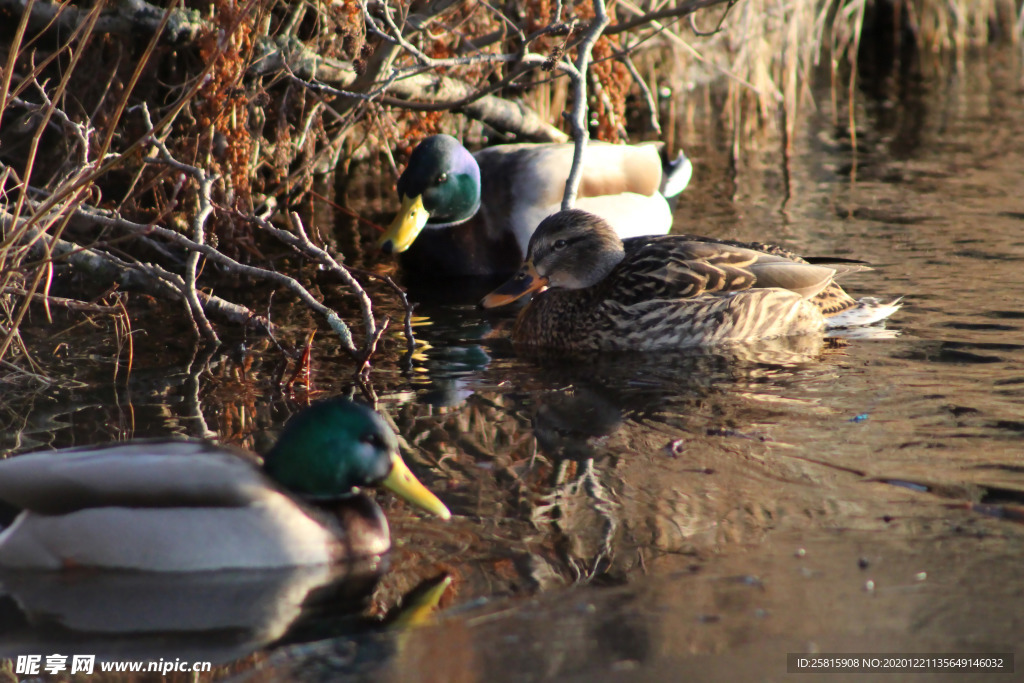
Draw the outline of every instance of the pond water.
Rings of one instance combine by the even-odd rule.
[[[876,268],[843,281],[854,295],[905,296],[905,305],[890,321],[891,338],[784,339],[723,350],[556,358],[524,358],[503,340],[514,312],[482,313],[473,304],[480,292],[465,290],[456,304],[416,291],[418,351],[408,363],[385,364],[373,377],[380,402],[409,443],[410,466],[447,502],[456,519],[440,524],[383,498],[397,545],[367,607],[343,590],[342,604],[357,606],[342,619],[284,635],[284,644],[245,662],[244,680],[567,680],[782,679],[789,653],[1012,653],[1021,644],[1024,540],[1024,100],[1020,70],[1005,53],[995,53],[952,76],[891,79],[864,96],[857,112],[856,150],[848,126],[834,122],[827,93],[817,99],[824,109],[806,114],[789,154],[752,150],[739,165],[698,130],[679,130],[697,171],[677,210],[675,230],[739,239],[776,241],[803,254],[864,259]],[[273,374],[231,355],[182,364],[171,347],[166,360],[140,360],[131,377],[109,389],[37,395],[5,406],[7,452],[132,436],[213,434],[251,444],[252,425],[280,425],[288,402],[263,396],[246,372]],[[129,651],[228,662],[280,638],[296,614],[270,598],[304,595],[324,577],[303,574],[232,582],[229,602],[249,601],[266,621],[224,623],[189,642],[149,636]],[[376,620],[419,584],[443,573],[451,579],[432,620],[416,615],[416,596],[404,598],[409,617],[388,628]],[[54,634],[31,621],[5,630],[5,653]],[[135,594],[192,596],[189,585],[164,586]],[[320,359],[320,376],[346,372],[341,358]],[[17,595],[57,594],[57,588],[4,586]],[[141,603],[150,614],[168,610],[164,603]],[[60,610],[42,600],[35,617]],[[59,643],[75,642],[62,622]],[[97,378],[112,367],[100,359]]]

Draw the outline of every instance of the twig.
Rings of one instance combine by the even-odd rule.
[[[364,352],[369,353],[370,344],[377,331],[373,317],[372,302],[364,289],[345,267],[338,262],[330,253],[312,243],[307,234],[300,217],[297,212],[290,212],[289,216],[290,222],[296,233],[297,242],[303,252],[340,279],[349,287],[359,303],[367,339],[364,343]],[[276,229],[270,226],[277,236],[287,243],[296,246],[296,241],[289,238],[290,233]]]
[[[565,117],[569,122],[574,144],[574,149],[572,165],[566,184],[561,208],[565,211],[574,207],[581,179],[584,155],[589,136],[587,125],[587,95],[586,76],[593,47],[610,21],[607,14],[604,0],[594,0],[595,17],[590,24],[577,48],[577,57],[572,69],[568,73],[573,82],[573,103],[570,113]]]
[[[649,116],[649,124],[654,131],[660,134],[662,132],[657,101],[646,81],[639,72],[627,53],[621,51],[618,56],[629,72],[635,82],[640,89],[648,108]]]
[[[717,61],[709,59],[674,32],[667,30],[672,24],[668,23],[663,23],[657,20],[651,20],[650,25],[654,30],[654,32],[633,42],[621,50],[625,54],[630,54],[640,45],[656,35],[663,35],[672,43],[678,46],[707,67],[750,90],[760,97],[771,96],[750,82],[740,77],[724,66],[720,65]],[[640,16],[647,16],[634,4],[628,0],[619,0],[618,5]],[[720,19],[719,25],[712,33],[720,30],[721,24],[734,4],[736,0],[720,0],[729,3],[727,10]],[[611,31],[606,31],[607,35]],[[780,98],[775,98],[780,102]],[[676,19],[681,17],[672,17]]]
[[[70,262],[79,271],[99,275],[108,281],[117,282],[126,288],[139,289],[158,296],[174,298],[181,298],[183,283],[181,277],[152,264],[129,264],[108,253],[80,246],[45,233],[44,228],[26,227],[27,220],[21,220],[16,224],[12,216],[0,209],[0,227],[24,230],[22,240],[29,243],[38,243],[33,249],[43,257]],[[143,232],[150,230],[151,226],[132,223],[120,218],[112,219],[96,210],[77,206],[72,213],[73,223],[91,227],[99,225]],[[235,323],[260,322],[249,309],[227,301],[218,297],[200,292],[199,296],[207,310]],[[178,234],[171,231],[166,231],[172,235]]]
[[[31,296],[34,300],[47,302],[51,305],[57,305],[74,311],[91,313],[114,314],[118,312],[121,307],[117,306],[107,306],[66,298],[34,292],[30,292],[22,288],[9,286],[2,290],[20,296]]]
[[[362,0],[361,4],[367,28],[375,35],[388,42],[397,44],[413,56],[424,66],[435,68],[475,65],[483,63],[502,63],[516,60],[516,56],[509,54],[491,54],[483,53],[467,57],[439,58],[433,58],[425,54],[405,38],[401,29],[395,24],[390,12],[390,8],[387,2],[380,3],[382,19],[387,26],[387,30],[381,29],[378,25],[376,19],[369,10],[366,2]]]
[[[389,275],[384,275],[361,269],[351,268],[352,272],[357,272],[364,276],[376,279],[385,283],[394,291],[399,298],[403,306],[405,312],[404,317],[404,331],[406,338],[406,357],[410,360],[416,349],[416,343],[412,323],[412,317],[416,305],[410,302],[406,293]]]
[[[644,14],[624,22],[618,22],[608,27],[605,31],[605,35],[615,35],[659,20],[685,17],[701,9],[721,4],[727,4],[731,7],[738,0],[688,0],[673,7]]]
[[[330,326],[339,336],[345,349],[355,358],[361,358],[352,340],[351,332],[335,311],[316,300],[302,284],[290,276],[256,267],[241,264],[206,244],[198,244],[184,235],[172,230],[158,226],[138,224],[119,217],[110,217],[97,209],[77,207],[74,212],[75,217],[85,219],[88,223],[128,230],[144,235],[157,235],[187,250],[201,253],[211,261],[239,274],[276,283],[289,289],[306,305],[324,317]],[[183,282],[180,277],[166,271],[153,264],[141,264],[133,267],[152,280],[158,279],[170,285],[180,296]],[[215,306],[238,319],[240,315],[248,319],[253,319],[251,312],[244,308],[210,295],[199,292],[200,299],[206,307]],[[61,240],[64,252],[79,251],[92,257],[115,261],[111,255],[81,248]],[[0,224],[4,224],[5,214],[0,210]],[[31,235],[38,237],[39,229],[33,228]],[[120,271],[126,270],[132,266],[119,266]]]
[[[416,346],[412,325],[412,315],[414,311],[415,305],[410,302],[405,291],[395,283],[390,276],[385,275],[382,278],[398,295],[405,311],[404,320],[404,328],[407,344],[407,354],[411,355],[415,352]]]
[[[339,89],[320,81],[303,79],[292,71],[289,65],[285,64],[285,69],[291,79],[305,88],[318,93],[326,93],[337,97],[358,99],[369,102],[379,99],[392,85],[398,79],[400,72],[395,70],[382,82],[370,92],[364,93]]]
[[[194,178],[199,186],[198,197],[199,209],[195,214],[192,221],[193,239],[199,245],[205,244],[205,224],[214,211],[212,192],[217,176],[209,174],[197,167],[182,163],[175,159],[162,140],[153,135],[153,126],[147,105],[143,103],[138,107],[150,132],[146,140],[160,151],[161,158],[143,157],[144,163],[162,163]],[[184,280],[184,297],[190,309],[193,321],[206,339],[215,344],[219,344],[220,340],[205,314],[197,292],[196,284],[200,255],[199,251],[191,251],[186,262],[186,276]]]
[[[738,0],[728,0],[727,6],[725,10],[719,18],[715,27],[708,31],[702,31],[697,28],[695,14],[691,14],[688,18],[691,30],[697,37],[708,37],[716,34],[722,31],[723,24],[730,11]]]
[[[371,368],[370,361],[371,357],[375,353],[377,345],[390,323],[390,319],[386,316],[381,322],[380,326],[376,333],[369,339],[363,361],[357,376],[364,378],[367,377]]]

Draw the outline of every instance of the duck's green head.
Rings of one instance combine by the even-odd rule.
[[[397,439],[392,431],[379,415],[367,407],[339,397],[316,403],[298,414],[288,421],[277,442],[265,458],[264,469],[268,475],[289,490],[301,496],[317,499],[331,499],[349,495],[357,488],[369,486],[383,486],[409,502],[444,519],[450,519],[450,513],[444,504],[416,479],[399,455]]]
[[[466,221],[479,210],[481,195],[480,169],[474,157],[453,136],[437,135],[424,139],[411,154],[408,167],[399,179],[397,185],[401,207],[393,222],[378,243],[385,253],[399,253],[408,249],[424,227],[445,227]]]
[[[531,237],[526,258],[516,275],[484,298],[482,305],[488,309],[507,304],[527,294],[549,288],[581,289],[593,286],[606,277],[622,260],[625,254],[623,242],[604,219],[582,210],[572,209],[553,214],[542,221]]]

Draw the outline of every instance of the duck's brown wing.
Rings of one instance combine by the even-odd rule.
[[[625,258],[606,280],[606,298],[627,304],[654,299],[692,298],[700,295],[740,291],[752,288],[780,288],[792,291],[803,297],[814,296],[828,286],[836,271],[831,267],[809,264],[770,254],[719,242],[690,240],[673,236],[629,241]]]
[[[831,281],[811,299],[826,317],[834,316],[857,307],[859,302],[851,296],[837,282]],[[694,235],[680,235],[679,237],[686,240],[716,244],[723,244],[751,250],[801,263],[809,263],[803,257],[781,246],[769,243],[726,240]],[[814,265],[826,266],[836,271],[832,277],[835,279],[850,273],[871,270],[870,266],[860,261],[841,259],[820,258],[813,260]],[[635,246],[640,247],[639,241]]]
[[[832,281],[811,299],[825,317],[831,317],[858,307],[858,301],[851,296],[837,283]],[[833,280],[851,273],[872,270],[866,263],[854,260],[842,259],[819,258],[812,261],[817,265],[823,265],[836,271]],[[759,243],[749,243],[747,247],[800,262],[807,262],[804,258],[778,245]]]

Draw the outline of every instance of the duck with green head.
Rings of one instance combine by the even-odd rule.
[[[398,454],[397,437],[375,412],[342,397],[316,403],[291,419],[259,469],[255,456],[200,441],[168,441],[146,440],[15,456],[0,462],[0,500],[21,509],[13,523],[0,533],[0,567],[56,570],[83,567],[153,571],[192,571],[226,569],[263,569],[332,563],[384,553],[391,547],[387,522],[375,501],[360,492],[363,487],[382,486],[444,520],[450,517],[448,509],[413,476]]]
[[[524,256],[534,227],[545,217],[559,210],[574,151],[573,145],[549,143],[497,145],[472,154],[452,136],[438,135],[424,139],[415,149],[397,184],[401,208],[379,243],[385,253],[403,253],[403,264],[408,268],[437,276],[494,276],[512,274]],[[577,205],[607,219],[621,237],[667,233],[673,222],[667,197],[673,197],[685,188],[693,167],[682,154],[665,175],[657,144],[621,145],[593,142],[587,146]]]
[[[568,350],[655,350],[729,343],[820,332],[827,328],[870,325],[890,317],[900,306],[899,299],[883,302],[873,298],[854,299],[833,281],[840,275],[870,268],[841,260],[810,263],[781,247],[687,235],[640,237],[622,240],[602,218],[578,209],[552,214],[539,225],[530,242],[527,257],[516,275],[482,300],[484,308],[505,305],[530,293],[535,296],[519,314],[512,332],[513,341],[524,346]]]

